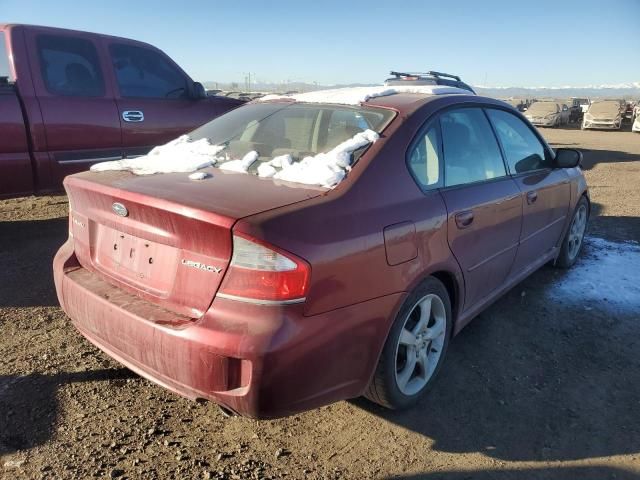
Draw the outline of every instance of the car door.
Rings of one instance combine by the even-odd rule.
[[[448,213],[447,232],[449,245],[464,274],[465,292],[464,311],[481,302],[504,283],[510,271],[516,255],[522,220],[522,205],[519,190],[515,182],[507,173],[500,149],[487,117],[481,107],[465,107],[444,112],[440,117],[444,166],[444,187],[441,191]]]
[[[194,82],[164,53],[152,47],[122,40],[104,40],[111,59],[111,71],[117,86],[116,101],[122,125],[124,154],[129,157],[144,154],[154,146],[163,144],[205,123],[225,111],[222,105],[208,99],[195,99],[190,97]]]
[[[565,224],[570,202],[570,186],[569,177],[565,169],[553,169],[553,154],[538,136],[533,128],[513,113],[501,109],[489,108],[485,110],[493,125],[505,156],[510,174],[520,190],[523,213],[523,222],[518,251],[512,272],[515,277],[524,270],[537,265],[558,245]]]
[[[34,53],[29,59],[35,93],[41,112],[45,133],[46,145],[33,145],[36,155],[44,150],[49,155],[49,170],[38,169],[39,188],[59,187],[63,178],[67,175],[84,170],[97,161],[122,159],[120,123],[111,85],[104,78],[105,63],[92,36],[82,37],[72,32],[57,32],[53,34],[46,30],[28,29],[25,34],[28,50]]]

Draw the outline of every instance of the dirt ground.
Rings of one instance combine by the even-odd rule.
[[[416,408],[407,412],[388,412],[358,398],[285,419],[261,422],[237,417],[225,418],[213,404],[201,404],[182,399],[138,377],[101,353],[76,333],[57,304],[51,273],[52,256],[66,238],[67,225],[65,196],[8,200],[0,203],[0,478],[178,478],[443,479],[640,479],[640,305],[624,308],[606,299],[584,298],[579,287],[570,297],[553,297],[553,289],[568,273],[545,267],[508,293],[452,341],[447,361],[431,394]],[[595,211],[588,234],[615,242],[640,240],[640,135],[627,132],[585,132],[570,128],[542,130],[552,145],[582,148]],[[600,280],[615,289],[618,275],[606,275]],[[586,259],[594,255],[595,244],[588,243],[583,254]]]

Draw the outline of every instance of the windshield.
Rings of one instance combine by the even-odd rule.
[[[551,102],[535,102],[528,108],[528,113],[535,115],[547,115],[553,113],[557,113],[559,110],[558,104]]]
[[[371,130],[380,133],[393,118],[394,112],[386,109],[367,107],[355,107],[320,104],[276,103],[258,103],[247,105],[231,111],[215,119],[188,135],[194,141],[205,138],[212,144],[226,147],[219,153],[228,160],[239,159],[252,152],[257,152],[258,158],[248,171],[255,173],[260,163],[268,162],[283,155],[290,155],[294,162],[308,157],[327,152],[359,133]]]
[[[618,115],[620,108],[620,101],[600,101],[592,103],[592,104],[588,111],[591,114],[601,114]]]

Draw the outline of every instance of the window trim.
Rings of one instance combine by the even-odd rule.
[[[553,166],[555,155],[553,155],[550,149],[537,129],[524,118],[507,109],[500,106],[483,106],[483,109],[490,123],[495,136],[497,140],[503,156],[507,170],[508,175],[515,179],[535,173],[540,173],[554,170],[555,167]],[[545,154],[545,161],[549,162],[551,166],[544,167],[524,172],[512,172],[502,143],[496,130],[495,126],[488,113],[487,110],[499,110],[511,115],[521,120],[529,129],[542,146]]]
[[[102,69],[101,58],[97,45],[90,39],[73,36],[45,33],[39,33],[34,38],[36,50],[36,60],[40,78],[45,89],[50,95],[63,98],[81,98],[98,99],[107,97],[107,80]],[[40,42],[42,37],[52,37],[60,39],[71,40],[82,42],[87,42],[91,47],[95,54],[96,66],[96,72],[102,80],[101,84],[102,90],[99,95],[64,95],[57,91],[52,90],[49,84],[48,77],[45,76],[44,63],[42,55]]]
[[[108,60],[113,76],[115,88],[117,89],[118,98],[129,100],[174,101],[181,101],[192,100],[191,95],[190,86],[192,82],[191,78],[167,55],[163,52],[153,47],[143,46],[131,43],[115,41],[108,43],[106,50],[108,55]],[[114,63],[114,59],[112,50],[114,46],[122,46],[135,48],[152,52],[159,55],[172,67],[178,72],[183,79],[185,84],[185,97],[159,97],[137,96],[126,96],[122,93]]]
[[[405,166],[414,181],[420,190],[424,193],[444,188],[444,177],[443,146],[441,128],[438,113],[436,115],[429,117],[421,126],[410,142],[405,154]],[[413,170],[410,166],[410,158],[415,148],[424,137],[426,133],[432,126],[436,127],[438,138],[437,147],[439,159],[439,163],[438,167],[439,173],[439,180],[437,184],[425,186],[420,181]]]

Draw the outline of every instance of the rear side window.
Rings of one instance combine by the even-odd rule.
[[[131,45],[119,44],[112,44],[109,49],[121,97],[148,98],[186,98],[188,94],[187,87],[187,80],[183,74],[162,55],[156,51]]]
[[[63,36],[39,35],[36,41],[41,72],[47,90],[53,94],[65,96],[99,97],[105,94],[104,79],[100,68],[98,55],[95,46],[88,40]]]
[[[478,108],[462,108],[443,114],[440,119],[442,134],[445,172],[444,176],[445,186],[452,186],[476,182],[504,176],[506,172],[501,153],[493,131],[483,111]]]
[[[414,177],[423,189],[442,187],[441,171],[440,152],[439,143],[440,145],[439,132],[436,124],[430,127],[420,136],[410,152],[408,160],[408,165]]]
[[[0,31],[0,78],[4,77],[9,80],[13,80],[10,68],[9,60],[8,55],[8,50],[5,32]]]
[[[512,114],[501,110],[488,109],[487,112],[495,128],[498,137],[503,147],[509,168],[512,173],[519,173],[551,167],[550,160],[546,160],[545,149],[543,145],[527,125],[523,121]]]

